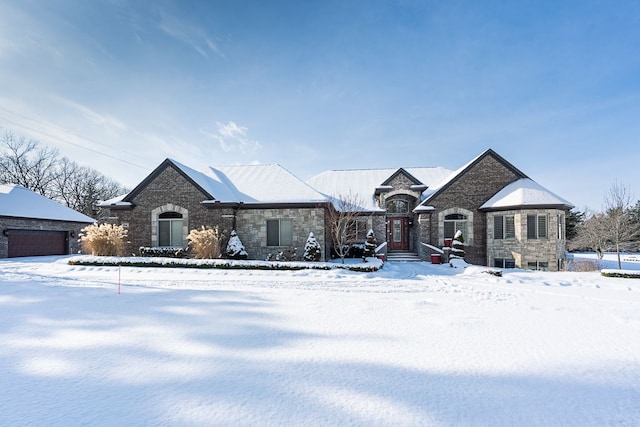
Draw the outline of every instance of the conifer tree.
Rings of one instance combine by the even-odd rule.
[[[458,229],[454,236],[452,244],[452,248],[450,258],[457,258],[464,259],[465,255],[465,245],[463,236],[461,231]]]
[[[306,242],[303,257],[304,261],[320,261],[321,257],[321,247],[314,235],[311,231]]]
[[[232,230],[229,241],[227,245],[225,253],[228,258],[235,259],[245,259],[249,256],[235,230]]]
[[[365,243],[364,244],[363,258],[370,257],[375,257],[375,250],[377,246],[377,241],[373,229],[370,229],[367,234]]]

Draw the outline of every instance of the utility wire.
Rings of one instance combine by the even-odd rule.
[[[140,165],[113,155],[108,154],[58,137],[44,131],[31,127],[25,125],[5,117],[0,119],[17,126],[58,141],[92,152],[117,161],[149,171],[151,168]],[[42,121],[16,112],[10,111],[0,107],[0,111],[18,116],[23,118],[45,126],[50,126],[50,125]],[[83,139],[95,144],[110,148],[108,145],[96,141],[79,135],[64,128],[60,128],[64,131],[78,138]],[[132,154],[134,157],[140,157],[136,155]]]

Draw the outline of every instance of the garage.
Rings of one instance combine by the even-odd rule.
[[[43,255],[66,255],[68,246],[67,232],[61,231],[25,230],[6,230],[6,234],[8,239],[8,257],[42,256]]]
[[[15,257],[27,257],[51,255],[65,255],[78,253],[80,249],[79,237],[83,228],[95,222],[94,219],[16,184],[0,184],[0,258]]]

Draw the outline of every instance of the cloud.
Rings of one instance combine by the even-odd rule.
[[[214,40],[200,27],[186,22],[166,13],[161,13],[161,19],[160,28],[163,32],[177,40],[189,46],[205,58],[209,58],[210,53],[225,59],[224,54]]]
[[[262,148],[260,143],[258,141],[252,140],[248,137],[248,127],[240,126],[231,120],[230,122],[224,123],[216,123],[218,129],[214,132],[208,132],[201,129],[200,132],[205,136],[218,142],[222,150],[226,152],[233,151],[238,151],[244,153],[252,152]]]
[[[126,124],[116,117],[106,114],[99,113],[85,105],[60,97],[56,97],[60,102],[79,111],[82,115],[82,116],[95,125],[102,127],[109,130],[118,132],[127,130]]]

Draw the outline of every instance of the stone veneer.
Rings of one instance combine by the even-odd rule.
[[[549,271],[557,271],[565,259],[565,211],[554,209],[530,209],[528,210],[513,210],[487,213],[487,229],[488,237],[487,244],[488,264],[493,266],[493,260],[497,258],[508,259],[514,259],[517,268],[529,268],[529,262],[547,262]],[[548,218],[548,238],[536,239],[527,239],[527,217],[531,214],[546,214]],[[515,238],[509,239],[494,239],[494,218],[498,215],[514,215]]]
[[[321,247],[325,248],[326,237],[324,233],[325,227],[325,207],[310,207],[308,208],[276,208],[254,209],[240,209],[237,213],[237,225],[238,235],[249,255],[249,259],[266,259],[269,254],[274,254],[292,247],[297,249],[298,258],[302,259],[306,242],[310,232],[313,232]],[[273,219],[292,219],[292,246],[267,246],[267,221]],[[327,254],[324,249],[321,261],[327,260]]]

